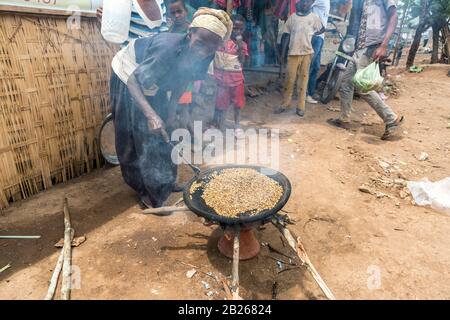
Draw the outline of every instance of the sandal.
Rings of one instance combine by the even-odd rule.
[[[399,116],[394,122],[386,125],[384,134],[383,134],[381,138],[382,140],[386,140],[390,138],[397,129],[403,124],[404,118],[403,116]]]

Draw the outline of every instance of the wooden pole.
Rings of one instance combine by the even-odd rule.
[[[167,206],[169,207],[154,208],[144,209],[142,212],[145,214],[150,214],[162,216],[166,216],[170,215],[174,212],[189,211],[189,208],[185,206],[179,206],[181,207],[175,206]]]
[[[238,224],[235,229],[234,235],[233,252],[232,278],[232,289],[231,287],[232,292],[233,300],[244,300],[240,297],[239,292],[239,263],[240,253],[239,255],[240,249],[240,228]]]
[[[58,258],[57,263],[51,278],[50,283],[47,294],[44,299],[45,300],[52,300],[54,296],[56,289],[60,273],[63,265],[64,251],[65,250],[61,249],[60,254]],[[72,228],[71,231],[71,243],[74,236],[74,232]]]
[[[307,267],[323,292],[329,300],[333,300],[337,299],[335,297],[318,272],[310,260],[302,243],[300,237],[298,237],[297,240],[297,253],[301,261],[306,264]]]
[[[40,236],[16,236],[12,235],[10,236],[0,236],[0,239],[39,239],[42,237]]]
[[[282,224],[277,220],[275,219],[271,221],[283,235],[288,243],[297,254],[301,262],[305,265],[312,275],[314,279],[317,283],[325,295],[329,300],[335,300],[335,297],[313,265],[308,256],[304,247],[299,238],[295,239],[290,231]]]
[[[64,236],[63,257],[63,273],[61,295],[62,300],[70,300],[71,275],[71,250],[72,246],[71,235],[73,232],[71,226],[69,209],[68,208],[68,201],[66,197],[64,199],[64,221],[65,229]]]

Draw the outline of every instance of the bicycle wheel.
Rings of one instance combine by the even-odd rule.
[[[98,141],[99,140],[101,153],[104,158],[106,162],[114,166],[119,165],[119,161],[117,155],[115,145],[115,129],[113,120],[113,116],[110,112],[103,121],[100,129]]]

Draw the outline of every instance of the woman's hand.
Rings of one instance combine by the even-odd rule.
[[[154,134],[161,135],[161,136],[165,142],[169,142],[170,140],[169,136],[166,131],[164,127],[164,123],[163,122],[159,116],[154,116],[149,118],[147,122],[148,124],[149,131]]]
[[[133,73],[129,78],[127,84],[128,89],[131,95],[138,107],[142,112],[146,118],[149,131],[150,132],[157,135],[161,135],[165,142],[169,142],[170,140],[168,135],[164,127],[164,123],[162,120],[154,110],[147,100],[144,94],[141,86]]]

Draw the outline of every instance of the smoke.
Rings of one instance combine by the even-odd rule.
[[[279,130],[275,129],[262,129],[250,128],[244,131],[244,135],[243,139],[236,139],[235,132],[233,129],[228,129],[224,132],[217,129],[209,129],[203,132],[203,123],[200,121],[194,121],[194,132],[195,140],[193,141],[189,130],[181,128],[174,131],[171,136],[171,140],[175,143],[177,143],[177,147],[172,150],[171,158],[174,164],[178,165],[183,163],[186,160],[198,166],[205,165],[245,164],[264,166],[274,170],[268,169],[266,174],[272,174],[278,170],[279,164]],[[197,145],[203,145],[205,148],[192,148]],[[194,157],[192,157],[192,151],[194,151]],[[178,154],[181,153],[182,157]]]

